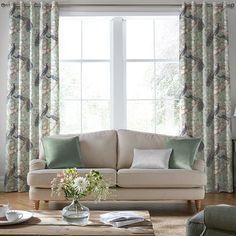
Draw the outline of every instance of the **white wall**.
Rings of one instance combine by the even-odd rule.
[[[0,191],[1,189],[1,178],[4,174],[4,169],[5,143],[5,138],[6,134],[5,130],[6,118],[6,92],[7,70],[7,59],[8,37],[8,8],[0,8]],[[231,79],[231,88],[232,108],[236,107],[236,24],[235,26],[236,18],[236,8],[229,10],[229,24],[230,50],[230,57]],[[154,0],[102,0],[83,0],[85,1],[77,0],[58,0],[58,2],[69,3],[97,3],[95,4],[102,3],[114,4],[143,3],[147,4],[150,3],[181,3],[185,0],[170,0],[166,1]],[[233,138],[236,138],[236,118],[233,118],[232,123]],[[235,3],[236,5],[236,0],[229,1]]]

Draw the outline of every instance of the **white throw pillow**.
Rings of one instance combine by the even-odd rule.
[[[131,167],[131,168],[144,169],[168,169],[169,165],[169,161],[172,150],[173,149],[154,149],[148,150],[134,149],[134,154],[133,161]]]

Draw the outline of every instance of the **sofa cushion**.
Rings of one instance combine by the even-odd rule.
[[[192,169],[192,166],[200,144],[201,140],[200,138],[174,138],[176,139],[170,138],[172,139],[168,139],[167,144],[168,147],[173,149],[170,159],[169,166],[169,168],[174,169]]]
[[[193,170],[177,169],[120,169],[117,174],[117,185],[121,187],[128,188],[181,188],[200,187],[206,185],[206,175],[201,172]]]
[[[114,130],[110,130],[108,131],[102,131],[90,133],[82,134],[79,135],[80,145],[81,158],[86,168],[111,168],[115,169],[116,168],[117,156],[117,138],[116,131]],[[74,135],[55,135],[51,137],[55,137],[60,138],[71,137],[75,137],[75,133]],[[45,159],[45,156],[44,151],[41,144],[40,149],[40,159]]]
[[[134,151],[134,155],[132,164],[130,168],[143,169],[168,169],[169,164],[169,160],[172,150],[173,149],[149,149],[145,150],[141,149],[136,149],[135,147]]]
[[[126,130],[119,130],[117,131],[118,137],[118,156],[117,169],[128,168],[130,168],[131,165],[133,160],[133,152],[134,148],[141,149],[165,149],[166,147],[166,143],[167,139],[169,136],[164,135],[156,134],[141,132]]]
[[[55,138],[50,136],[42,138],[42,141],[46,158],[46,160],[48,168],[52,169],[56,169],[73,168],[73,167],[78,168],[84,167],[84,165],[81,159],[79,140],[78,136],[73,137],[59,138]]]
[[[57,174],[62,172],[64,170],[60,169],[45,169],[41,170],[37,170],[29,172],[27,178],[27,182],[29,186],[40,188],[51,188],[51,182],[57,175]],[[116,184],[116,170],[114,169],[106,168],[103,168],[99,169],[95,169],[93,170],[98,170],[104,177],[106,181],[110,182],[110,186],[115,186]],[[86,168],[82,168],[84,169],[79,169],[79,173],[83,176],[91,170],[92,169]]]

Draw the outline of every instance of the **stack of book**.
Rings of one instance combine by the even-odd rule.
[[[120,227],[125,226],[136,223],[144,221],[144,217],[134,212],[130,211],[119,211],[115,212],[111,212],[100,215],[100,221],[106,224],[109,224],[115,227]]]

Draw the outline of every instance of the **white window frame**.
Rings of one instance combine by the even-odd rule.
[[[127,124],[126,119],[126,74],[125,51],[125,32],[124,21],[122,17],[115,17],[112,21],[111,28],[112,26],[111,35],[111,80],[112,90],[111,88],[112,94],[112,128],[117,129],[126,128]]]
[[[99,11],[99,7],[95,9],[92,5],[91,8],[86,8],[86,11],[80,8],[79,7],[76,11],[69,8],[63,8],[60,12],[60,16],[67,17],[84,16],[88,17],[91,16],[95,17],[98,16],[110,16],[114,17],[111,21],[111,27],[110,60],[88,60],[84,59],[76,60],[60,60],[60,62],[110,62],[110,79],[111,77],[110,86],[111,86],[110,90],[111,112],[110,116],[111,118],[110,125],[111,129],[127,129],[127,101],[132,101],[132,98],[127,100],[126,91],[126,62],[153,62],[157,62],[176,63],[180,62],[176,59],[156,59],[154,51],[154,59],[126,59],[125,49],[126,43],[125,21],[122,17],[127,16],[168,16],[179,15],[179,9],[174,8],[167,11],[164,9],[160,10],[157,6],[157,11],[153,13],[153,8],[148,7],[142,10],[138,7],[132,7],[132,11],[126,12],[114,11],[113,7],[108,7],[107,12],[103,12]],[[133,99],[135,101],[145,101],[143,100],[157,101],[155,92],[155,99]],[[85,100],[90,100],[88,101],[97,100],[95,101],[103,100],[107,101],[107,99],[81,99],[81,103]],[[82,111],[81,114],[81,132],[83,132],[82,123]],[[156,119],[156,109],[155,111],[155,121]],[[154,33],[155,31],[155,22],[154,24]],[[154,35],[154,44],[155,42],[155,33]],[[75,101],[79,99],[77,99],[70,99]],[[155,133],[156,131],[156,125],[155,127]],[[82,110],[82,103],[81,108]],[[82,32],[82,26],[81,29]],[[82,68],[81,71],[82,74]],[[82,85],[81,88],[82,91]]]

